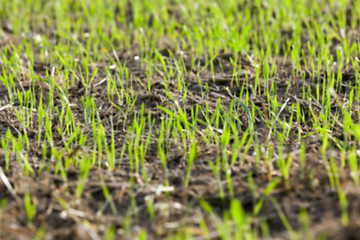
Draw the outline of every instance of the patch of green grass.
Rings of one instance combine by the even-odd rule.
[[[139,204],[145,204],[147,221],[170,221],[166,213],[171,211],[172,193],[153,193],[158,185],[170,190],[178,173],[181,178],[177,191],[194,197],[198,173],[208,175],[214,185],[212,194],[227,206],[219,212],[205,200],[199,200],[197,210],[205,212],[198,222],[189,222],[193,227],[198,225],[205,238],[219,237],[226,239],[254,239],[259,235],[270,236],[271,230],[261,212],[265,201],[270,199],[289,236],[295,236],[296,231],[288,220],[280,202],[271,196],[284,187],[290,191],[298,183],[312,185],[324,176],[316,176],[309,165],[311,154],[315,154],[326,175],[329,188],[338,194],[337,204],[341,211],[341,222],[346,227],[351,221],[346,186],[349,181],[359,188],[358,143],[360,138],[359,117],[359,46],[357,37],[360,15],[358,1],[281,1],[277,0],[259,1],[180,1],[156,0],[114,1],[110,0],[19,1],[4,0],[0,7],[0,21],[4,23],[0,35],[0,77],[2,85],[0,108],[1,120],[7,124],[1,126],[1,149],[4,153],[3,178],[17,170],[27,177],[36,179],[46,173],[60,178],[65,192],[77,201],[88,201],[92,171],[103,171],[100,176],[124,177],[126,187],[113,196],[102,177],[100,187],[113,215],[122,215],[121,231],[116,231],[112,224],[101,230],[106,239],[132,235],[133,225],[138,224],[145,228],[138,233],[139,239],[145,239],[150,232],[166,237],[168,232],[160,227],[138,223]],[[37,219],[36,204],[28,193],[22,199],[28,223]],[[239,195],[243,195],[241,181],[245,182],[252,196],[252,209],[245,209]],[[117,208],[125,195],[129,202],[121,214]],[[67,211],[72,209],[64,199],[58,198],[60,207]],[[298,213],[307,232],[309,227],[304,212]],[[164,203],[166,210],[158,210],[153,204]],[[4,183],[11,194],[15,191],[8,182]],[[76,222],[82,224],[88,221],[76,217]],[[196,233],[185,233],[187,238],[195,237]],[[340,175],[350,172],[350,180]],[[38,237],[45,233],[38,228]],[[173,162],[178,156],[180,163]]]

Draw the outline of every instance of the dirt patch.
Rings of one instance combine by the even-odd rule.
[[[126,63],[126,74],[119,66],[109,67],[107,61],[89,64],[88,77],[95,73],[92,84],[84,84],[86,68],[80,67],[70,74],[62,64],[52,66],[40,61],[30,65],[25,56],[20,56],[21,68],[14,69],[16,78],[10,92],[4,84],[0,84],[0,136],[26,137],[23,153],[4,149],[0,152],[1,179],[0,198],[8,201],[0,210],[2,239],[31,239],[43,232],[44,239],[102,239],[112,228],[117,239],[138,238],[144,228],[150,240],[190,234],[201,240],[206,232],[201,224],[206,223],[209,238],[220,238],[214,216],[208,213],[201,203],[205,201],[220,218],[229,218],[232,199],[240,202],[246,214],[253,215],[250,224],[262,237],[266,235],[262,223],[266,221],[271,237],[287,239],[292,230],[301,232],[304,239],[310,236],[326,236],[330,239],[359,239],[359,190],[348,165],[342,164],[350,156],[344,156],[339,147],[345,140],[349,146],[359,146],[354,136],[345,135],[343,108],[348,106],[347,99],[350,93],[358,95],[356,72],[349,63],[338,75],[342,80],[335,93],[330,93],[323,87],[329,76],[327,70],[319,69],[319,74],[306,68],[303,60],[300,69],[294,70],[292,63],[281,52],[274,63],[278,71],[269,78],[265,78],[263,66],[257,66],[244,55],[239,54],[242,71],[234,73],[232,59],[236,56],[224,50],[210,63],[209,56],[199,56],[193,62],[187,53],[170,55],[170,48],[157,48],[166,65],[151,66],[139,60],[141,52],[135,44],[131,49],[112,53],[120,63]],[[166,171],[159,152],[159,133],[165,121],[172,117],[171,113],[178,115],[183,113],[190,124],[196,118],[194,126],[186,126],[184,122],[170,122],[195,131],[197,153],[191,169],[190,179],[186,184],[190,141],[181,142],[170,125],[162,142],[166,159]],[[40,121],[39,111],[30,111],[41,104],[52,107],[48,120],[52,130],[51,142]],[[234,119],[239,136],[232,133],[225,150],[215,142],[223,136],[228,119]],[[4,24],[4,41],[0,41],[1,48],[20,41],[11,32],[11,26]],[[25,194],[30,194],[32,204],[36,204],[36,214],[29,223],[24,201]],[[22,104],[20,99],[11,100],[17,92],[28,93],[37,105]],[[82,142],[71,140],[68,128],[77,128],[86,139]],[[325,150],[322,135],[316,127],[330,123],[327,129],[329,143]],[[112,170],[108,160],[110,156],[105,147],[99,153],[97,143],[113,148],[115,155]],[[134,151],[134,144],[149,141],[143,161],[139,163],[140,146]],[[136,139],[135,124],[142,116],[146,116],[140,139]],[[282,158],[292,160],[286,180],[280,166]],[[98,135],[93,126],[94,118],[104,130],[103,142],[96,142]],[[351,119],[358,124],[359,102],[353,102]],[[19,120],[18,113],[24,111],[32,115],[31,124]],[[182,64],[183,70],[164,80],[166,71],[179,68],[178,63]],[[336,188],[339,181],[346,197],[346,208],[341,204],[342,196]],[[73,80],[71,86],[62,85],[61,77],[65,73]],[[85,176],[81,167],[87,160],[93,163]],[[235,143],[243,139],[250,144],[235,150]],[[304,211],[307,215],[307,229],[299,216]],[[67,125],[65,116],[71,111],[73,124]],[[50,77],[57,78],[58,87],[46,82]],[[287,131],[287,139],[280,139],[276,132]],[[325,111],[329,112],[328,122],[320,121]],[[283,127],[280,121],[293,122],[291,128]],[[270,184],[277,182],[270,194],[265,193]],[[0,63],[0,72],[5,76],[7,67]],[[329,105],[321,105],[319,99],[328,98]],[[350,224],[343,228],[345,212]],[[281,151],[283,155],[269,155],[270,149],[275,152]],[[133,22],[132,12],[125,17],[128,22]],[[157,70],[149,77],[146,70],[151,68]],[[295,111],[300,111],[304,117],[299,121]],[[328,169],[337,165],[338,173]],[[306,46],[306,35],[301,43]],[[301,156],[302,146],[306,154]],[[282,106],[274,110],[273,105]],[[181,76],[183,83],[177,83]],[[304,99],[304,91],[309,98]],[[85,99],[93,99],[88,104]],[[263,202],[259,209],[259,201]]]

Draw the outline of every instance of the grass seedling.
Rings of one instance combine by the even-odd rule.
[[[35,204],[31,198],[29,193],[25,193],[24,197],[24,201],[26,213],[27,219],[29,221],[27,222],[31,224],[35,217],[37,212],[37,208],[36,203]]]
[[[340,188],[339,187],[338,193],[341,209],[341,219],[342,223],[344,226],[348,226],[350,219],[349,221],[348,209],[348,205],[346,197],[346,193]]]
[[[2,234],[2,229],[3,229],[2,225],[3,219],[3,213],[4,209],[6,206],[8,202],[9,201],[5,198],[2,198],[0,201],[0,234]]]
[[[111,194],[109,192],[105,182],[102,176],[101,179],[101,183],[104,196],[107,202],[110,204],[111,208],[112,211],[114,215],[118,215],[118,213],[114,202],[113,201]]]
[[[191,144],[189,151],[191,151],[190,152],[188,156],[187,169],[185,180],[185,187],[188,187],[190,178],[192,165],[194,161],[197,157],[197,145],[195,141]]]
[[[289,187],[289,173],[291,166],[292,162],[292,158],[291,154],[289,154],[285,157],[283,152],[283,148],[281,144],[278,148],[278,154],[279,158],[276,161],[282,175],[286,187]],[[283,143],[283,140],[281,135],[279,135],[280,143]]]
[[[162,120],[161,123],[161,127],[160,134],[158,140],[158,153],[162,164],[164,169],[165,181],[165,186],[169,186],[167,174],[168,174],[167,162],[166,155],[164,149],[164,120]]]
[[[281,208],[279,204],[275,198],[274,197],[270,197],[270,199],[276,210],[284,226],[290,235],[290,236],[292,235],[294,231],[285,214]]]
[[[83,193],[88,179],[88,175],[91,165],[91,159],[86,157],[87,156],[83,156],[79,166],[80,170],[80,175],[78,180],[78,184],[76,188],[76,192],[75,194],[76,198],[76,201],[80,199]]]
[[[115,239],[116,235],[116,228],[115,226],[111,226],[107,228],[104,236],[104,240],[111,240]]]
[[[305,145],[302,141],[300,149],[300,178],[303,179],[304,179],[305,175],[305,169],[306,153]]]
[[[261,198],[256,203],[253,212],[253,216],[257,216],[259,214],[264,202],[264,201],[271,193],[275,188],[280,181],[278,178],[277,178],[270,182],[263,193]]]
[[[216,179],[217,185],[219,192],[220,197],[223,201],[225,195],[221,179],[221,174],[220,176],[221,170],[221,158],[219,155],[216,159],[216,166],[213,162],[209,162],[209,165]]]
[[[355,184],[358,188],[360,183],[359,180],[359,176],[358,165],[357,158],[356,154],[354,150],[352,150],[349,154],[349,160],[348,158],[350,168],[351,170],[351,176],[354,181]]]

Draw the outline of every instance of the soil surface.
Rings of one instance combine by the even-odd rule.
[[[61,159],[50,153],[50,146],[38,145],[39,133],[38,112],[33,112],[33,126],[24,130],[15,113],[20,109],[19,103],[0,109],[0,135],[4,137],[8,130],[16,137],[26,133],[29,141],[29,150],[25,156],[34,173],[26,176],[19,160],[25,157],[10,153],[10,163],[6,168],[5,151],[0,151],[0,165],[12,188],[5,184],[6,180],[0,181],[0,199],[7,199],[7,205],[1,209],[1,239],[33,239],[41,229],[46,229],[44,239],[102,239],[110,226],[116,228],[116,239],[137,239],[142,229],[146,229],[148,239],[160,239],[172,236],[182,229],[184,236],[188,233],[202,240],[204,232],[200,225],[202,221],[207,222],[210,239],[219,238],[213,216],[205,211],[199,201],[204,199],[221,219],[229,211],[231,199],[235,198],[240,201],[246,213],[252,215],[256,203],[263,198],[268,183],[278,178],[278,183],[270,195],[264,198],[262,208],[251,224],[262,237],[261,222],[267,222],[271,237],[275,239],[289,239],[289,232],[280,216],[282,212],[293,230],[301,230],[300,211],[306,210],[309,223],[307,231],[303,231],[302,239],[325,236],[329,239],[360,239],[360,190],[353,181],[349,166],[341,166],[344,157],[336,144],[348,137],[343,134],[341,103],[346,105],[346,99],[352,89],[357,93],[355,72],[349,64],[341,73],[342,83],[336,94],[331,95],[331,117],[341,115],[328,129],[331,139],[327,151],[321,153],[322,137],[315,129],[312,114],[318,117],[324,108],[316,101],[303,101],[303,89],[311,89],[313,96],[326,94],[322,88],[327,72],[321,68],[319,77],[303,67],[296,74],[290,60],[282,61],[283,56],[279,55],[276,64],[278,70],[275,76],[266,81],[260,76],[260,88],[255,88],[256,66],[245,56],[239,53],[243,70],[234,76],[231,60],[233,53],[222,52],[214,60],[215,77],[203,57],[199,56],[194,67],[187,53],[177,54],[175,58],[182,58],[187,71],[184,76],[187,89],[186,100],[178,89],[176,75],[166,87],[160,73],[155,73],[151,78],[151,87],[149,92],[145,65],[138,60],[140,49],[134,44],[133,48],[115,52],[121,63],[126,63],[130,80],[117,87],[133,91],[137,98],[134,104],[124,101],[115,96],[109,101],[106,89],[107,62],[92,63],[89,71],[98,71],[89,89],[76,77],[67,94],[69,103],[74,119],[87,139],[84,145],[72,145],[67,150],[58,129],[63,126],[57,113],[52,116],[53,146],[61,155]],[[138,172],[130,164],[130,157],[127,149],[120,158],[124,146],[128,145],[132,133],[128,134],[128,129],[139,114],[153,118],[153,129],[161,129],[162,119],[169,117],[158,107],[181,106],[190,121],[197,107],[206,108],[213,114],[218,103],[227,113],[233,99],[243,91],[258,91],[257,96],[249,95],[249,103],[256,106],[254,125],[254,138],[260,145],[278,148],[280,140],[269,131],[268,113],[270,102],[263,89],[274,83],[276,87],[270,94],[279,103],[286,106],[279,115],[279,119],[293,120],[293,128],[289,132],[289,137],[283,144],[283,155],[292,158],[288,183],[284,181],[277,163],[278,155],[265,162],[266,149],[259,149],[260,157],[256,153],[255,145],[251,143],[247,151],[237,153],[235,165],[231,165],[233,136],[228,147],[229,170],[221,168],[217,177],[211,167],[211,162],[215,165],[222,152],[221,147],[203,141],[200,134],[197,139],[197,157],[193,164],[189,185],[185,187],[187,162],[183,144],[169,136],[164,143],[167,147],[166,156],[168,169],[166,173],[158,153],[157,133],[147,125],[144,137],[150,136],[150,146],[144,162],[147,173],[147,183],[141,175],[141,167]],[[91,155],[94,150],[91,122],[85,122],[82,98],[89,93],[98,107],[98,116],[104,127],[107,141],[111,142],[111,126],[114,126],[116,161],[114,170],[108,171],[105,151],[91,168],[81,198],[76,193],[81,174],[78,165],[84,155]],[[49,85],[36,79],[33,83],[26,72],[31,68],[37,75],[45,79],[54,71],[67,73],[58,66],[52,66],[40,61],[30,65],[23,54],[21,72],[15,80],[15,88],[20,91],[34,91],[38,101],[48,102]],[[349,226],[342,226],[342,212],[338,191],[331,184],[327,169],[330,165],[323,159],[328,159],[338,166],[337,176],[346,195]],[[21,42],[25,37],[13,36],[8,26],[4,25],[0,41],[0,48]],[[28,223],[23,199],[25,193],[29,193],[37,207],[36,215],[32,223]],[[250,121],[247,109],[234,109],[232,117],[238,117],[242,122],[239,132],[244,135]],[[308,118],[298,124],[296,116],[291,116],[291,106],[298,104]],[[157,48],[166,60],[168,68],[176,68],[168,52],[171,46],[162,47]],[[0,85],[0,106],[7,106],[11,101],[5,86]],[[300,155],[299,130],[306,152],[304,169],[301,168]],[[61,93],[55,88],[54,106],[62,109]],[[57,161],[62,161],[67,167],[66,176],[61,175]],[[209,126],[199,122],[196,128],[205,135]],[[119,68],[113,68],[109,74],[121,78]],[[104,185],[108,190],[114,205],[104,196]],[[220,138],[224,120],[219,118],[218,132]],[[353,102],[353,113],[357,113],[359,108],[358,102]],[[349,138],[348,145],[358,146],[355,139]],[[204,111],[198,111],[198,118],[205,121]],[[230,176],[232,185],[230,190],[226,176]],[[127,118],[120,114],[118,108],[127,113]],[[149,205],[153,206],[153,214],[148,213]],[[254,180],[255,190],[249,182],[250,178]],[[282,127],[276,123],[275,128],[280,131]],[[165,187],[165,177],[169,182],[169,187]],[[47,170],[37,173],[44,165]],[[359,116],[354,114],[353,118],[356,123]],[[79,70],[74,74],[80,76],[83,72]],[[0,64],[0,75],[5,74]],[[338,46],[334,40],[334,49]],[[317,82],[320,87],[317,92]]]

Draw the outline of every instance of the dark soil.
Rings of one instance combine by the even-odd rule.
[[[177,76],[166,88],[160,74],[152,76],[150,92],[141,85],[147,86],[147,77],[143,66],[135,59],[139,52],[135,45],[133,49],[116,52],[121,62],[126,62],[132,82],[123,83],[125,88],[133,88],[138,97],[132,110],[129,102],[120,102],[115,96],[113,101],[128,114],[126,120],[106,97],[106,83],[101,82],[106,76],[106,63],[99,63],[91,69],[99,69],[89,93],[94,97],[101,121],[106,130],[106,139],[111,142],[111,121],[114,125],[117,158],[116,169],[110,172],[105,163],[106,156],[103,152],[103,161],[91,168],[83,194],[76,200],[76,189],[79,183],[80,169],[72,164],[68,167],[66,178],[59,173],[56,167],[56,156],[51,156],[49,150],[43,155],[43,145],[38,146],[38,112],[33,112],[34,126],[26,129],[29,140],[28,162],[35,172],[28,177],[24,176],[23,166],[17,163],[22,157],[10,153],[9,168],[5,170],[5,151],[0,151],[0,165],[13,188],[13,194],[2,180],[0,186],[0,199],[7,199],[7,205],[0,210],[1,222],[1,239],[33,239],[40,229],[46,229],[44,239],[102,239],[109,227],[116,227],[116,239],[137,238],[141,229],[146,228],[148,239],[159,239],[168,237],[182,230],[184,237],[188,232],[202,240],[203,233],[199,225],[202,218],[208,225],[210,237],[215,239],[219,238],[213,218],[203,210],[199,202],[201,198],[208,203],[221,218],[229,210],[231,198],[238,199],[247,213],[252,214],[256,202],[261,199],[269,181],[282,176],[274,160],[270,168],[264,163],[264,155],[257,161],[253,143],[246,154],[240,153],[237,163],[229,169],[234,193],[229,192],[225,169],[220,170],[220,183],[208,163],[215,163],[222,152],[219,146],[208,144],[198,137],[198,155],[193,164],[189,186],[184,187],[187,164],[182,143],[169,138],[167,156],[169,188],[162,188],[165,182],[165,173],[157,151],[156,135],[151,136],[151,141],[145,164],[149,182],[144,182],[142,176],[131,169],[127,152],[119,159],[122,148],[126,141],[127,130],[136,114],[144,107],[144,116],[150,114],[154,120],[154,129],[161,129],[161,118],[166,116],[157,106],[173,106],[175,99],[191,120],[191,112],[198,106],[204,109],[208,106],[210,113],[214,113],[218,100],[226,112],[234,96],[238,96],[242,89],[253,91],[256,71],[249,60],[241,54],[244,72],[238,74],[236,83],[233,77],[233,69],[230,61],[231,53],[222,52],[214,61],[215,77],[207,67],[201,72],[191,65],[190,58],[183,58],[187,71],[185,78],[188,90],[185,102],[177,87]],[[294,230],[301,230],[300,212],[306,209],[309,219],[309,230],[303,232],[303,239],[315,236],[325,236],[329,239],[360,239],[360,190],[351,179],[349,166],[341,167],[341,152],[336,146],[335,140],[345,139],[341,123],[343,118],[335,97],[331,96],[333,103],[331,111],[332,115],[340,114],[340,119],[331,126],[329,132],[333,139],[325,156],[334,159],[338,167],[340,183],[346,194],[350,224],[344,227],[341,222],[342,213],[337,190],[331,186],[321,150],[322,142],[320,134],[310,134],[315,132],[310,110],[310,103],[303,100],[303,89],[311,87],[312,95],[316,97],[316,84],[325,80],[326,73],[323,69],[320,76],[314,76],[305,69],[294,75],[291,63],[277,64],[278,72],[269,82],[276,82],[276,88],[272,95],[280,103],[290,105],[299,103],[302,111],[309,117],[300,123],[295,122],[283,150],[285,155],[291,154],[293,160],[288,184],[281,180],[270,196],[265,198],[261,211],[252,221],[252,225],[262,236],[260,221],[266,221],[272,238],[288,239],[289,235],[270,197],[275,199]],[[75,122],[81,123],[81,130],[88,138],[84,146],[72,145],[70,150],[65,149],[63,140],[57,130],[61,125],[58,115],[54,114],[52,123],[54,148],[63,154],[62,161],[69,156],[75,162],[81,161],[83,155],[93,152],[93,136],[91,124],[84,121],[81,98],[87,92],[81,81],[68,88],[68,97]],[[261,95],[248,99],[260,110],[255,112],[254,138],[261,144],[279,147],[279,140],[274,135],[268,140],[269,128],[263,114],[268,116],[269,102],[264,91],[265,80],[261,79]],[[16,89],[20,91],[35,91],[38,102],[42,97],[43,103],[48,101],[49,86],[38,80],[32,85],[25,71],[31,67],[24,61],[24,74],[17,74]],[[16,104],[0,111],[0,132],[3,137],[9,129],[14,136],[25,133],[14,112],[20,107]],[[355,73],[348,65],[342,72],[342,84],[337,93],[339,99],[345,99],[354,85]],[[24,193],[29,193],[37,207],[36,217],[30,225],[27,220],[24,204]],[[301,132],[306,149],[305,164],[305,174],[301,175],[298,128]],[[44,78],[52,71],[52,66],[37,61],[33,67],[36,74]],[[247,129],[249,119],[245,108],[232,113],[237,115],[242,123],[240,135]],[[9,40],[0,41],[0,48],[22,40],[5,30],[2,37]],[[0,91],[1,107],[10,103],[7,89],[1,84]],[[102,180],[104,182],[114,202],[114,210],[104,196]],[[311,107],[316,116],[322,111],[323,106],[314,101]],[[165,47],[158,49],[171,67],[171,60]],[[250,173],[256,186],[256,193],[254,197],[248,180]],[[285,108],[279,118],[291,119],[290,108]],[[61,109],[60,93],[56,91],[55,106]],[[196,66],[205,67],[204,57],[198,57]],[[154,207],[154,216],[150,216],[147,203]],[[48,170],[37,173],[43,162]],[[204,130],[209,127],[199,123],[198,130]],[[349,145],[358,145],[354,139],[348,139]],[[60,201],[67,202],[69,209],[65,210]],[[356,113],[359,107],[356,101],[352,107]],[[202,92],[206,92],[206,83],[210,93],[202,97]],[[61,66],[55,66],[57,72],[62,72]],[[113,70],[111,74],[119,76],[118,70]],[[221,119],[218,128],[222,128],[223,123]],[[320,95],[324,91],[320,83]],[[228,149],[232,150],[233,139]],[[200,87],[198,75],[203,83]],[[205,118],[199,113],[200,120]],[[172,95],[171,100],[166,91]],[[229,163],[232,156],[228,154]],[[355,97],[358,91],[355,87]]]

